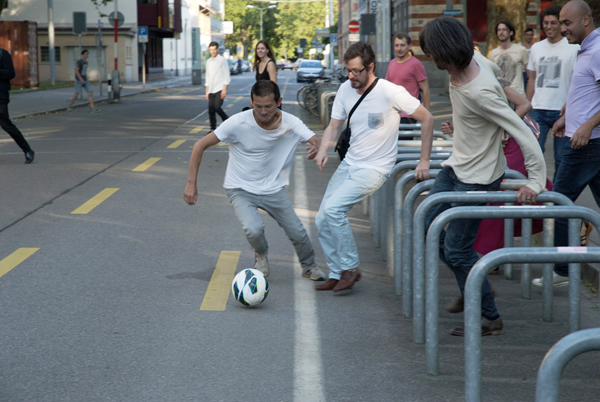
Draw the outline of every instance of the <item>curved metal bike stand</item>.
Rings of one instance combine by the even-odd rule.
[[[496,250],[483,257],[472,269],[468,276],[465,288],[465,387],[466,401],[471,402],[482,401],[481,379],[481,286],[488,273],[497,265],[510,261],[524,263],[567,262],[578,266],[584,262],[600,262],[600,247],[554,247],[552,248],[513,248]],[[558,380],[564,366],[574,356],[587,350],[585,343],[573,347],[573,339],[579,339],[578,333],[583,331],[576,332],[572,329],[573,338],[568,339],[558,350],[557,354],[549,364],[553,367],[540,372],[542,379],[538,378],[538,391],[540,391],[540,380],[547,386],[549,380],[553,382],[548,394],[558,396]],[[583,207],[547,207],[557,210],[587,209],[587,211],[580,214],[574,211],[569,214],[560,214],[565,218],[576,218],[594,219],[600,223],[600,215],[593,211]],[[538,393],[535,400],[547,402],[555,399],[540,398]],[[600,339],[597,338],[593,344],[600,347]],[[573,272],[570,267],[569,273],[571,280]]]
[[[584,219],[595,225],[600,224],[600,214],[585,207],[573,206],[525,206],[509,209],[497,207],[455,207],[441,213],[432,223],[427,237],[427,250],[438,249],[440,233],[445,225],[455,219],[479,219],[486,218],[501,219],[530,218],[534,219],[553,218],[569,219],[569,243],[573,245],[579,242],[580,219]],[[509,261],[520,263],[549,262],[543,258],[537,260],[535,252],[556,249],[557,248],[519,248],[520,253],[511,255],[511,258],[493,258],[504,250],[496,250],[486,255],[474,266],[469,275],[465,287],[465,334],[472,341],[474,329],[480,338],[469,344],[469,349],[480,349],[481,325],[481,286],[489,271],[494,267]],[[438,283],[439,257],[437,252],[427,254],[427,283],[426,350],[427,370],[430,375],[439,375],[439,330],[438,326],[439,304]],[[580,260],[575,259],[587,257],[566,257],[567,253],[559,253],[551,262],[573,262],[569,266],[569,320],[571,333],[580,328],[579,302],[580,298]],[[544,274],[543,284],[552,287],[552,276]],[[491,260],[496,265],[490,266],[488,270],[476,269]],[[559,250],[580,250],[589,248],[573,247],[560,247]],[[473,320],[477,321],[477,326],[473,328]],[[466,367],[469,367],[470,361],[466,361]],[[578,256],[586,254],[572,254]],[[573,258],[572,261],[564,258]]]
[[[536,389],[536,402],[558,402],[559,398],[560,378],[563,371],[566,366],[572,359],[581,354],[587,352],[600,350],[600,328],[592,328],[590,329],[582,330],[569,334],[558,341],[547,353],[541,365],[538,373]]]

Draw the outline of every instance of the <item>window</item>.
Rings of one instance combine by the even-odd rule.
[[[41,62],[44,63],[49,63],[50,61],[50,56],[49,47],[47,46],[41,46]],[[60,51],[60,47],[55,47],[55,62],[57,63],[61,63]]]

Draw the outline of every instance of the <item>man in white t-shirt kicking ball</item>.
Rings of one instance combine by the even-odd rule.
[[[328,161],[327,149],[333,145],[346,119],[363,94],[367,94],[350,118],[349,126],[351,130],[350,145],[345,157],[330,180],[316,218],[319,237],[330,272],[328,281],[321,285],[316,286],[316,290],[332,290],[336,292],[350,288],[361,278],[357,248],[347,214],[354,204],[358,203],[378,189],[389,177],[396,162],[397,152],[398,128],[402,112],[421,122],[422,147],[420,160],[415,172],[416,180],[426,180],[429,176],[430,157],[433,134],[433,116],[405,88],[375,77],[375,53],[367,42],[356,42],[344,53],[345,71],[349,79],[341,85],[335,98],[329,126],[325,130],[318,152],[314,159],[320,171]]]
[[[251,89],[252,109],[237,114],[224,121],[218,128],[201,139],[194,145],[189,165],[189,176],[183,199],[190,205],[195,205],[198,196],[197,185],[197,177],[204,150],[221,142],[229,144],[229,157],[224,184],[227,194],[245,233],[247,239],[255,253],[255,267],[269,277],[270,270],[267,256],[268,248],[264,224],[258,213],[258,209],[262,209],[277,221],[293,244],[302,267],[302,276],[316,281],[325,280],[326,276],[316,265],[313,246],[284,189],[289,185],[289,176],[298,142],[310,143],[308,159],[314,159],[319,143],[318,137],[294,116],[278,109],[281,104],[280,88],[273,81],[263,80],[256,83]]]
[[[527,68],[530,79],[527,88],[527,98],[531,101],[533,109],[529,114],[540,126],[539,142],[543,153],[544,151],[548,132],[561,115],[561,109],[566,102],[575,63],[580,46],[568,43],[568,39],[562,36],[559,19],[561,6],[548,6],[542,13],[543,18],[542,25],[547,38],[540,42],[534,44],[531,49],[529,62]],[[566,137],[554,137],[554,152],[555,168],[553,182],[561,162],[564,147],[570,140]]]
[[[546,182],[546,168],[543,155],[531,130],[508,104],[507,98],[494,73],[483,56],[478,52],[474,52],[472,36],[468,28],[456,19],[449,17],[441,17],[428,22],[419,34],[420,45],[424,53],[431,56],[438,69],[447,71],[450,76],[450,98],[452,105],[452,117],[455,128],[453,140],[453,152],[450,158],[443,163],[443,168],[428,195],[448,191],[498,191],[504,176],[506,161],[503,151],[502,140],[504,132],[510,133],[522,150],[528,175],[528,183],[517,191],[518,203],[533,204],[538,194],[544,190]],[[479,258],[473,247],[481,219],[457,219],[451,221],[440,237],[440,258],[453,271],[461,294],[459,298],[446,306],[448,313],[461,313],[464,309],[464,288],[470,271]],[[503,330],[503,323],[497,308],[489,283],[486,278],[482,287],[482,335],[501,335]],[[483,203],[447,203],[433,206],[426,215],[425,224],[426,229],[438,215],[452,207],[486,205]],[[460,326],[449,331],[456,336],[464,336],[464,327]]]

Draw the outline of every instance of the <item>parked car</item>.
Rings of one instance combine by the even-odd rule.
[[[324,76],[325,71],[320,61],[316,60],[304,60],[300,65],[297,70],[297,75],[296,82],[311,82],[315,80]]]
[[[239,73],[237,69],[237,60],[229,59],[227,59],[229,66],[230,71],[230,75],[235,75]]]
[[[293,69],[293,64],[288,61],[284,60],[280,60],[276,62],[277,68],[279,70]]]
[[[250,63],[246,60],[242,60],[242,72],[247,72],[251,71]]]

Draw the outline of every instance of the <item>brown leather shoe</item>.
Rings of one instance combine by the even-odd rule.
[[[361,274],[358,268],[351,270],[346,270],[342,271],[341,278],[333,289],[334,292],[336,292],[351,288],[355,282],[358,282],[361,278]]]
[[[481,330],[481,336],[498,335],[503,335],[503,322],[501,316],[499,318],[493,321],[484,318],[484,322],[482,323]],[[450,330],[451,335],[463,337],[465,336],[464,326],[459,326],[461,327],[456,327]]]
[[[318,285],[315,286],[315,289],[319,291],[324,291],[333,290],[336,285],[337,285],[338,281],[337,279],[329,279],[329,280],[322,284]]]
[[[452,314],[455,314],[460,313],[464,311],[464,297],[461,295],[460,297],[446,304],[445,307],[446,311]]]

